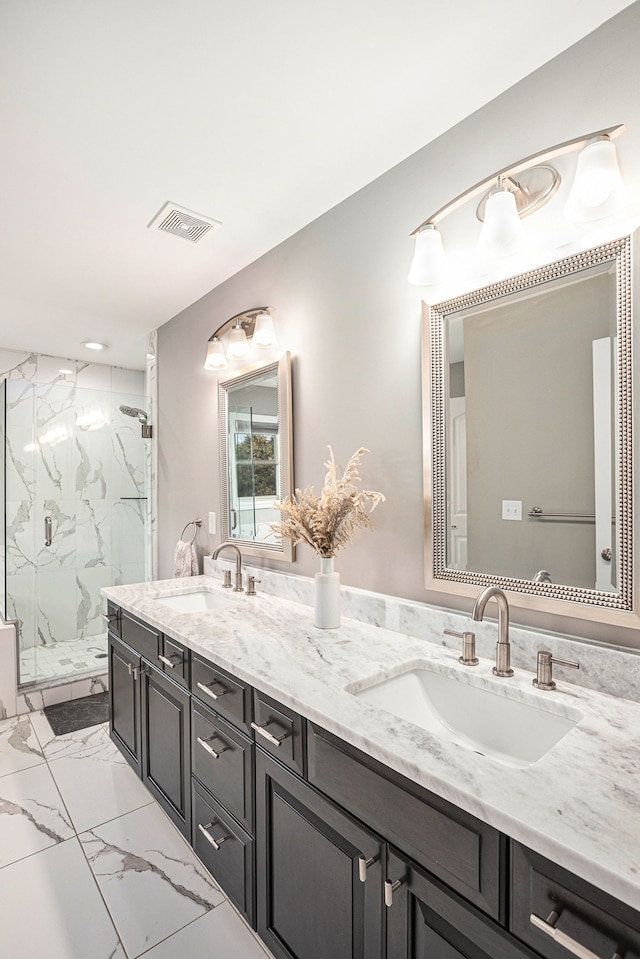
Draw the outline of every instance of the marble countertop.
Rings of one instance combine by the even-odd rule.
[[[337,630],[323,631],[314,626],[312,608],[264,593],[253,597],[220,590],[220,580],[203,575],[184,581],[171,580],[107,588],[101,591],[111,601],[383,763],[633,907],[640,910],[640,704],[560,681],[554,693],[535,690],[530,683],[534,674],[518,668],[508,681],[491,676],[492,661],[482,659],[473,670],[458,665],[458,653],[432,642],[345,618]],[[504,765],[395,716],[349,693],[373,679],[397,674],[408,664],[431,663],[436,669],[459,669],[462,679],[564,715],[584,714],[584,718],[540,760],[524,769]],[[227,605],[220,609],[193,613],[178,612],[160,601],[162,594],[193,591],[204,586],[211,587]]]

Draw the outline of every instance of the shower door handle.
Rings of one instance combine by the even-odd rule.
[[[51,516],[46,516],[44,521],[45,529],[45,546],[47,547],[51,546],[52,542],[52,520]]]

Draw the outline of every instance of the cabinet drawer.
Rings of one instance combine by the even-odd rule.
[[[121,638],[122,634],[122,630],[121,625],[122,615],[120,607],[119,607],[108,600],[107,605],[106,621],[109,631]]]
[[[255,741],[278,760],[304,777],[304,748],[303,719],[298,714],[255,689],[254,694],[254,721],[253,726]]]
[[[417,863],[439,878],[483,911],[500,921],[505,920],[500,870],[503,839],[496,830],[389,769],[382,764],[308,722],[307,727],[308,781],[377,831]]]
[[[196,655],[192,655],[191,690],[193,694],[247,734],[251,736],[251,687],[232,676],[228,673]]]
[[[566,959],[573,954],[585,955],[572,946],[576,943],[602,959],[611,959],[616,952],[625,959],[640,959],[640,913],[606,894],[528,849],[513,841],[512,846],[512,897],[510,927],[513,933],[547,959]],[[557,939],[552,938],[551,927],[557,929]],[[542,929],[537,923],[537,919],[543,921]]]
[[[166,674],[170,676],[175,681],[188,688],[189,670],[189,658],[188,651],[184,646],[164,635],[162,652],[159,657],[161,666]]]
[[[250,924],[254,925],[254,902],[253,898],[254,872],[253,840],[194,778],[192,797],[193,819],[192,845],[200,859],[228,897],[245,916]]]
[[[253,832],[252,742],[228,723],[205,706],[193,700],[192,705],[191,741],[192,761],[192,772],[209,791],[249,832]]]
[[[162,634],[158,631],[131,616],[126,612],[122,612],[122,639],[154,665],[161,665],[158,658],[161,647]]]

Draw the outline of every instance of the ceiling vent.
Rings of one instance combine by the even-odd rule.
[[[198,214],[169,201],[165,203],[148,225],[149,228],[154,228],[160,231],[174,235],[193,243],[198,242],[202,237],[219,229],[223,225],[219,221]]]

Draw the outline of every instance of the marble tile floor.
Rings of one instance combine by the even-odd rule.
[[[0,956],[28,955],[32,959],[185,959],[268,959],[271,955],[253,934],[110,741],[106,724],[55,737],[43,712],[0,721]]]
[[[32,647],[20,651],[20,684],[35,682],[40,683],[49,682],[64,677],[72,677],[86,673],[94,673],[102,668],[106,669],[106,634],[99,635]]]

